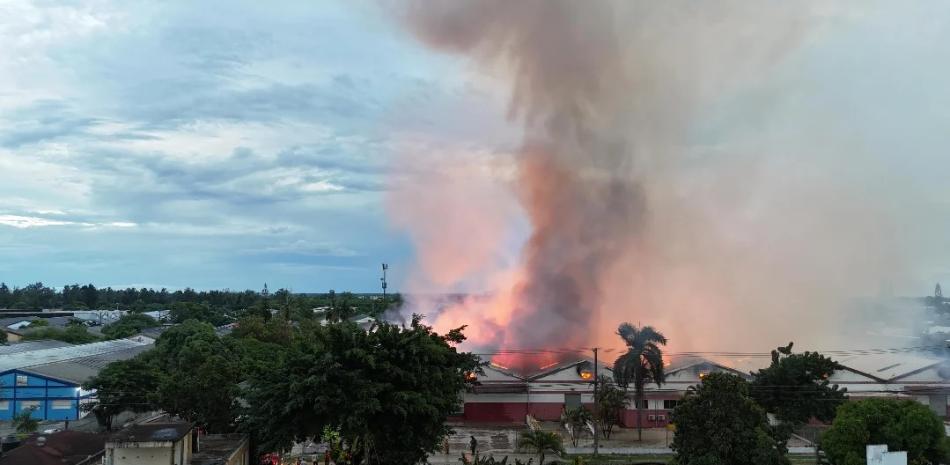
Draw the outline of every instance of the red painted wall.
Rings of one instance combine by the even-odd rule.
[[[664,427],[670,423],[671,410],[643,410],[643,420],[641,426],[645,428]],[[626,409],[621,418],[622,426],[630,428],[637,427],[637,418],[638,410]],[[665,420],[657,420],[658,416],[663,416]],[[654,416],[654,420],[650,421],[650,416]]]
[[[464,407],[464,420],[468,422],[499,423],[505,423],[524,424],[526,412],[530,411],[532,416],[540,421],[559,421],[564,407],[564,403],[533,403],[529,404],[523,403],[499,402],[495,403],[466,403]],[[665,427],[670,421],[671,410],[645,410],[643,414],[643,421],[642,426],[646,428]],[[624,411],[621,420],[622,426],[630,428],[637,426],[637,410],[628,409]],[[663,420],[656,419],[657,416],[664,416]],[[650,416],[654,416],[654,420],[649,420]],[[591,408],[590,404],[584,406]]]

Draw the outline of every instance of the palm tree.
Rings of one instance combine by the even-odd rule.
[[[532,430],[522,434],[519,440],[519,447],[529,449],[539,456],[539,463],[543,465],[544,461],[545,453],[550,451],[559,454],[563,454],[564,450],[561,438],[559,435],[553,432],[538,430]]]
[[[665,380],[663,354],[659,346],[667,343],[665,336],[650,326],[637,327],[628,323],[624,323],[619,326],[617,334],[622,338],[628,348],[626,353],[620,356],[614,363],[613,371],[617,384],[626,389],[632,384],[635,392],[637,415],[638,438],[642,441],[642,420],[644,404],[644,388],[647,383],[653,381],[659,388]]]

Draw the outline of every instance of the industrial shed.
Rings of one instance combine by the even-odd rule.
[[[75,420],[82,416],[80,404],[95,393],[81,390],[82,383],[94,376],[110,362],[129,359],[151,347],[152,339],[140,337],[129,338],[88,344],[47,347],[40,345],[32,346],[33,350],[19,350],[20,344],[0,348],[0,416],[0,420],[9,420],[15,415],[27,409],[32,409],[34,418],[42,420]]]

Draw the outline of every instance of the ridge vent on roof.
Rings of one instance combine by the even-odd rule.
[[[891,365],[878,369],[877,372],[883,372],[890,369],[897,367],[897,366],[901,365],[901,363],[898,363]]]

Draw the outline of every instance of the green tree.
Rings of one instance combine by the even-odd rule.
[[[132,359],[110,363],[95,376],[82,385],[84,390],[96,390],[96,402],[84,405],[84,409],[93,413],[100,424],[111,432],[114,417],[124,411],[145,412],[156,409],[157,399],[155,395],[161,375],[157,364],[148,351]]]
[[[8,337],[6,331],[0,330],[0,344],[6,344],[8,341]]]
[[[684,398],[673,411],[672,419],[677,427],[672,446],[676,456],[673,463],[677,465],[788,465],[784,443],[769,425],[765,411],[749,396],[749,384],[740,377],[725,373],[711,373],[705,377],[699,386],[691,387]]]
[[[579,440],[587,429],[587,424],[593,418],[590,412],[582,406],[580,407],[566,409],[562,412],[561,421],[562,425],[568,430],[572,445],[576,448]]]
[[[597,421],[601,434],[605,439],[609,439],[615,426],[620,424],[621,417],[627,405],[628,401],[625,392],[617,386],[610,377],[605,376],[601,376],[596,387],[595,396],[595,403],[598,407],[595,411],[595,421]]]
[[[564,454],[563,442],[558,433],[540,430],[532,430],[526,432],[521,435],[518,442],[520,447],[530,451],[539,457],[539,465],[543,465],[545,456],[549,452],[557,454]]]
[[[63,329],[52,327],[43,327],[27,332],[23,337],[24,340],[42,340],[46,339],[57,340],[74,344],[82,344],[99,341],[99,337],[88,332],[87,328],[81,324],[69,324]]]
[[[210,324],[188,319],[182,324],[168,330],[159,337],[154,348],[127,361],[113,363],[86,384],[87,389],[96,389],[100,402],[91,408],[103,425],[110,426],[112,417],[126,410],[137,411],[139,407],[151,410],[157,408],[192,422],[212,432],[228,432],[233,430],[237,411],[235,407],[238,392],[237,383],[241,381],[241,358],[231,345],[217,336]]]
[[[790,430],[808,421],[813,417],[826,422],[833,421],[837,407],[846,401],[846,389],[839,389],[838,385],[831,385],[827,379],[840,367],[835,361],[816,352],[792,353],[792,342],[788,346],[772,350],[772,361],[769,367],[752,374],[751,392],[754,399],[769,412],[775,414]]]
[[[834,465],[865,465],[866,445],[877,444],[887,444],[890,451],[907,451],[908,463],[912,465],[921,465],[946,463],[948,449],[943,423],[929,408],[915,401],[883,398],[875,398],[849,402],[841,405],[830,429],[821,436],[821,446]]]
[[[34,433],[39,427],[39,420],[32,417],[33,413],[36,409],[35,407],[31,407],[16,414],[12,419],[12,424],[17,433],[24,434]]]
[[[174,304],[171,309],[169,317],[173,323],[181,323],[187,320],[196,320],[209,323],[215,326],[220,326],[226,324],[229,320],[222,309],[213,307],[205,303],[198,303],[185,302]]]
[[[328,311],[326,316],[328,321],[333,322],[345,321],[356,314],[354,298],[353,294],[349,292],[345,292],[338,294],[331,290],[329,294],[330,298],[330,308]]]
[[[325,326],[305,325],[288,347],[285,355],[253,376],[245,395],[249,406],[243,428],[259,437],[263,450],[287,449],[295,439],[320,436],[326,426],[338,431],[353,463],[408,465],[418,463],[438,447],[442,438],[450,430],[444,422],[462,401],[461,394],[466,386],[465,373],[479,369],[477,357],[457,351],[454,345],[465,340],[460,328],[443,335],[436,334],[416,316],[408,327],[383,323],[368,332],[349,322]]]
[[[642,441],[642,418],[645,401],[644,396],[645,385],[649,382],[654,382],[659,388],[665,380],[664,363],[661,345],[666,345],[667,339],[651,326],[637,327],[628,323],[624,323],[619,326],[617,334],[622,338],[627,347],[627,352],[622,355],[615,361],[613,369],[617,384],[625,389],[632,384],[634,389],[636,399],[638,439]]]
[[[121,317],[119,320],[103,327],[102,331],[103,335],[110,339],[116,339],[129,337],[138,334],[144,329],[158,326],[158,322],[153,318],[147,315],[138,313],[131,313]]]
[[[232,430],[236,415],[237,383],[241,381],[240,359],[225,342],[216,335],[211,324],[188,320],[182,324],[165,331],[158,339],[152,356],[164,375],[160,377],[156,393],[157,400],[162,409],[215,432],[224,432]]]

